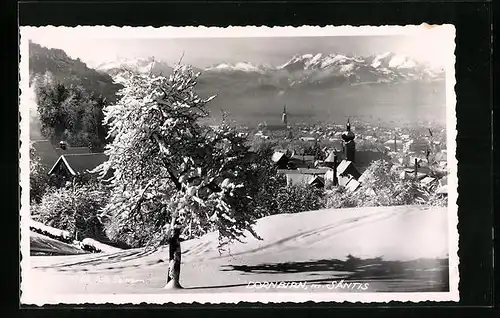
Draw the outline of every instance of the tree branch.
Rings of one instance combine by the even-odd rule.
[[[182,186],[178,178],[172,170],[171,166],[167,159],[163,156],[162,160],[168,173],[171,180],[174,184],[177,190],[182,191]],[[168,155],[166,147],[163,142],[156,133],[153,133],[152,137],[155,139],[158,144],[160,148],[160,153],[163,155]]]
[[[153,179],[152,181],[151,179],[142,191],[139,199],[132,210],[131,216],[132,214],[132,216],[139,211],[144,201],[145,200],[144,195],[146,191],[156,180]]]
[[[164,157],[163,160],[163,161],[168,174],[171,180],[174,184],[176,188],[178,191],[182,191],[182,186],[178,178],[175,174],[171,169],[170,165]]]

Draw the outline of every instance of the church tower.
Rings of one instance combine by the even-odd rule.
[[[342,138],[344,142],[344,158],[349,161],[354,162],[355,162],[355,140],[354,142],[355,137],[354,133],[351,130],[350,120],[348,119],[346,126],[346,130],[347,131],[342,134]]]
[[[286,128],[288,125],[287,118],[286,105],[284,105],[282,117],[282,123]]]

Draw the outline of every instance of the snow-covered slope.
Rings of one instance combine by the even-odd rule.
[[[86,254],[88,253],[77,246],[59,241],[49,237],[32,231],[30,234],[30,255],[75,255]]]
[[[182,243],[183,261],[181,272],[181,283],[188,288],[185,292],[205,292],[244,291],[249,281],[305,281],[330,282],[335,279],[354,277],[371,283],[370,291],[423,291],[440,291],[447,283],[448,233],[447,208],[415,206],[400,206],[325,210],[271,216],[259,220],[254,228],[262,240],[247,235],[243,243],[231,244],[225,252],[219,253],[215,233]],[[164,285],[168,261],[168,247],[155,251],[148,251],[140,249],[128,250],[112,254],[92,254],[84,256],[58,257],[31,257],[30,286],[43,290],[44,294],[75,293],[159,293]],[[29,291],[36,294],[36,290]]]

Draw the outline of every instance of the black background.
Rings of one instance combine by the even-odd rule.
[[[123,2],[66,2],[44,1],[11,3],[8,10],[2,10],[2,31],[9,29],[12,49],[2,46],[3,76],[12,75],[4,82],[17,86],[18,30],[15,23],[17,6],[20,26],[75,26],[79,25],[136,26],[226,26],[265,25],[269,26],[334,25],[398,25],[427,23],[432,24],[452,23],[456,28],[456,44],[457,150],[459,181],[459,211],[460,303],[446,303],[330,304],[320,303],[259,305],[255,304],[223,305],[171,305],[151,307],[147,312],[131,306],[124,312],[116,309],[95,311],[87,309],[66,309],[50,306],[42,310],[19,305],[19,293],[12,291],[14,309],[21,307],[24,314],[49,317],[59,316],[100,315],[110,318],[126,315],[140,316],[148,314],[186,316],[198,315],[204,317],[265,315],[282,317],[299,316],[377,316],[398,316],[409,317],[433,314],[440,317],[447,315],[471,317],[482,306],[481,316],[488,313],[484,309],[499,303],[494,297],[493,261],[494,183],[498,187],[498,173],[493,168],[493,93],[498,97],[499,85],[494,86],[492,77],[493,65],[492,49],[493,3],[485,1],[403,1],[297,2],[293,1],[239,2]],[[3,150],[2,175],[11,177],[2,179],[2,201],[13,203],[3,209],[3,214],[14,218],[9,228],[14,228],[19,216],[13,211],[19,208],[19,193],[17,185],[18,140],[16,130],[19,117],[14,104],[18,102],[18,96],[14,87],[2,96],[2,129]],[[13,284],[19,289],[18,232],[6,240],[16,249],[12,257],[17,276],[4,274],[5,278],[13,278]],[[90,305],[81,307],[111,307]]]

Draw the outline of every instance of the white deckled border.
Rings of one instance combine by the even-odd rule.
[[[81,38],[102,39],[111,38],[115,39],[154,38],[221,38],[244,37],[307,37],[330,36],[365,36],[388,35],[429,35],[429,32],[440,32],[451,35],[450,30],[454,35],[454,27],[450,25],[435,25],[421,24],[423,25],[393,26],[361,26],[357,27],[349,26],[328,26],[320,27],[312,26],[290,27],[246,26],[244,27],[230,26],[226,28],[201,26],[197,27],[134,27],[126,26],[122,27],[92,26],[83,26],[73,27],[55,26],[33,27],[25,26],[20,29],[25,36],[49,37],[54,36],[53,32],[57,32],[58,39],[71,38]]]
[[[108,303],[115,304],[132,304],[137,305],[142,303],[153,304],[179,304],[183,303],[198,304],[227,304],[250,303],[300,303],[311,302],[366,303],[378,303],[395,301],[402,302],[423,302],[430,301],[434,302],[449,301],[456,300],[447,293],[443,292],[415,293],[300,293],[296,292],[284,293],[256,293],[231,293],[227,292],[221,293],[184,293],[142,294],[81,294],[31,295],[21,302],[25,304],[31,304],[40,306],[48,304],[104,304]]]
[[[30,209],[29,176],[30,169],[29,160],[29,143],[30,139],[29,132],[29,108],[21,106],[27,104],[29,87],[29,58],[28,54],[29,50],[28,42],[25,36],[21,35],[20,45],[19,50],[20,54],[19,73],[20,82],[19,87],[21,91],[21,95],[19,101],[20,125],[20,139],[21,143],[20,148],[20,175],[21,197],[20,220],[20,271],[20,282],[21,302],[26,296],[25,292],[29,289],[30,276],[31,272],[30,255]]]
[[[20,244],[22,257],[21,264],[21,303],[26,304],[40,305],[49,304],[75,304],[92,303],[135,304],[148,303],[155,304],[178,303],[237,303],[241,302],[262,303],[299,303],[311,301],[316,302],[360,302],[364,303],[397,301],[406,302],[439,301],[459,301],[458,242],[458,183],[456,149],[456,100],[454,87],[456,82],[455,75],[455,27],[451,25],[431,25],[424,24],[419,26],[363,26],[359,27],[345,26],[260,27],[256,26],[219,28],[215,27],[113,27],[95,26],[61,27],[48,26],[44,27],[21,27],[20,60],[20,81],[21,95],[20,102],[21,152],[20,165],[21,173],[20,184],[23,190],[21,197],[21,239]],[[27,99],[25,92],[29,90],[28,45],[28,39],[33,36],[42,37],[57,37],[61,42],[66,38],[90,38],[97,39],[114,38],[172,38],[265,37],[354,36],[396,35],[410,36],[415,35],[431,35],[441,37],[440,44],[448,56],[446,68],[446,88],[447,118],[446,122],[449,176],[448,183],[449,265],[449,292],[427,293],[276,293],[180,293],[131,295],[127,294],[90,294],[38,295],[30,294],[29,219],[29,119],[29,109],[25,107]]]

